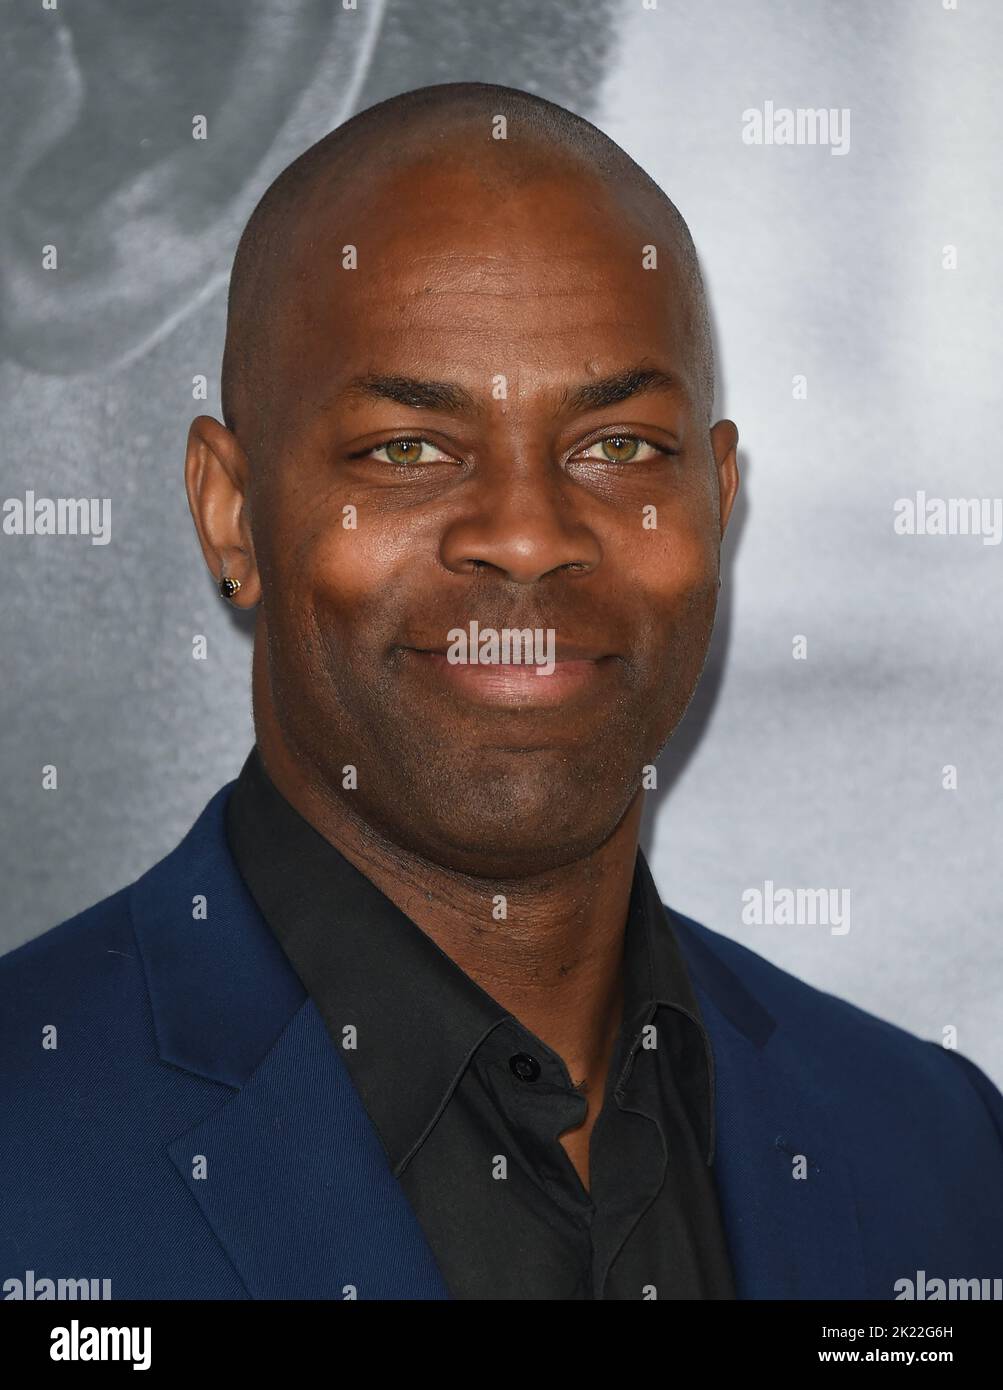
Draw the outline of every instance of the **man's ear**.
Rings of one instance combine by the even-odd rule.
[[[201,415],[193,420],[189,430],[185,463],[185,482],[188,501],[203,555],[216,585],[225,577],[239,581],[239,590],[231,600],[236,607],[251,608],[261,599],[261,585],[254,554],[250,522],[248,460],[235,435],[211,416]]]
[[[721,534],[723,538],[732,510],[739,484],[739,476],[737,464],[737,449],[739,437],[737,427],[731,420],[723,419],[712,426],[710,433],[718,480]]]

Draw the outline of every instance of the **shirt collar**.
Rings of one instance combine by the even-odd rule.
[[[294,809],[267,775],[255,745],[245,761],[227,805],[227,836],[237,865],[265,919],[318,1008],[384,1145],[394,1172],[398,1173],[432,1128],[475,1051],[488,1033],[511,1015],[456,964],[375,885]],[[623,1045],[662,1007],[669,1009],[670,1045],[686,1103],[710,1165],[713,1157],[713,1065],[710,1046],[681,954],[643,854],[638,850],[625,935]],[[630,1065],[618,1048],[618,1067]]]

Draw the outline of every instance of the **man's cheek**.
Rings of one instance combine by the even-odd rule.
[[[636,566],[630,574],[625,592],[629,594],[641,627],[647,628],[654,639],[660,631],[676,635],[689,624],[697,621],[708,600],[717,590],[716,559],[712,550],[688,536],[675,536],[649,551],[642,564]]]
[[[389,585],[391,577],[392,543],[380,533],[360,530],[362,520],[352,527],[346,527],[335,517],[319,531],[308,554],[304,555],[301,571],[296,577],[296,588],[302,593],[315,596],[317,603],[330,610],[352,611],[359,604],[369,604]]]

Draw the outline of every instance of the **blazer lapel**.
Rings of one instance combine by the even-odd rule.
[[[674,912],[669,914],[689,968],[711,1044],[715,1075],[715,1170],[720,1206],[740,1299],[858,1299],[868,1297],[863,1250],[849,1170],[814,1091],[811,1073],[782,1051],[776,1021],[721,960],[707,942],[705,930]]]
[[[312,1000],[307,1000],[292,1018],[280,1038],[235,1097],[170,1144],[168,1152],[254,1299],[442,1299],[450,1296],[403,1190],[390,1170],[383,1148]]]
[[[224,813],[232,782],[214,796],[180,845],[132,886],[130,907],[149,986],[160,1060],[226,1086],[231,1093],[166,1146],[168,1154],[253,1298],[344,1299],[443,1299],[451,1296],[334,1043],[239,876],[226,842]]]

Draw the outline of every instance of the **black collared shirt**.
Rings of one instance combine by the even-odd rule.
[[[713,1063],[692,986],[644,857],[638,850],[625,935],[623,1019],[600,1112],[590,1139],[589,1191],[585,1188],[557,1136],[583,1122],[588,1106],[561,1057],[496,1002],[293,808],[267,777],[255,746],[243,767],[227,806],[227,833],[240,873],[327,1026],[455,1299],[730,1299],[736,1297],[713,1176]]]

